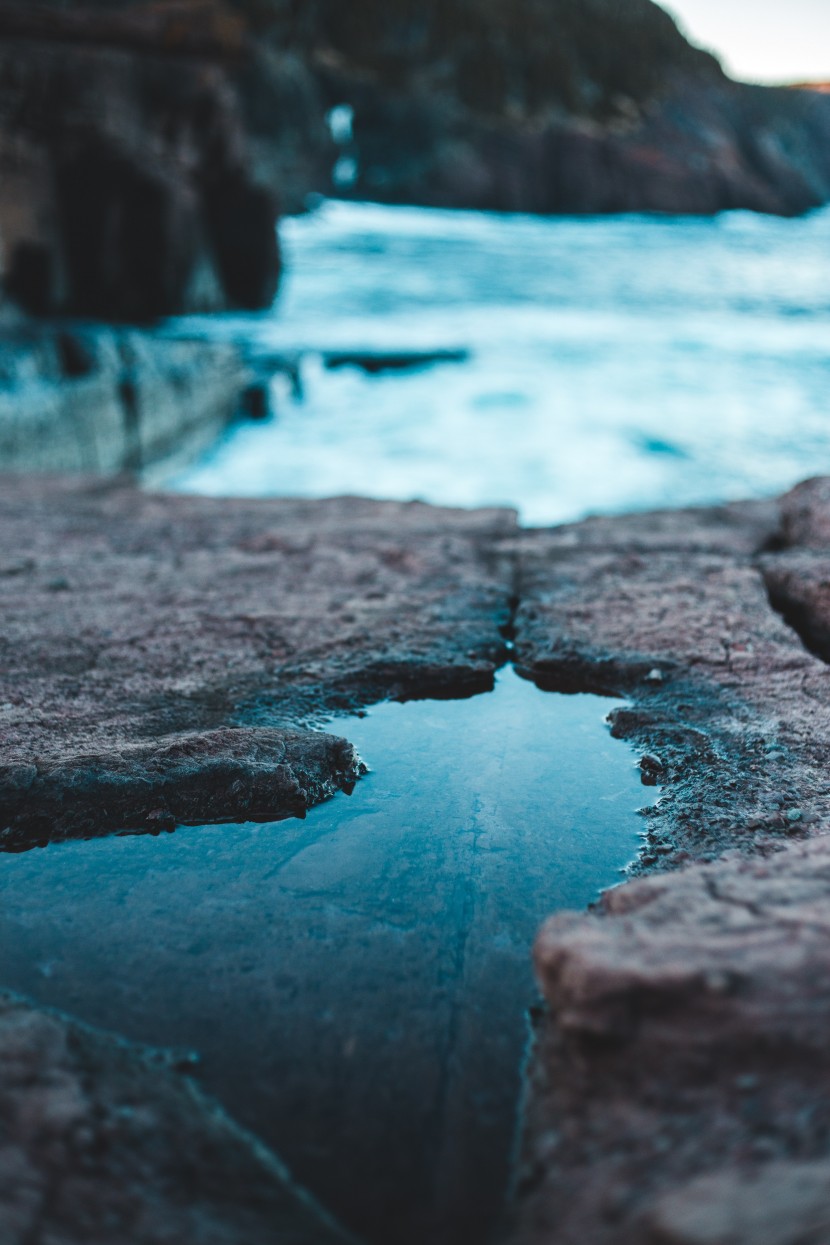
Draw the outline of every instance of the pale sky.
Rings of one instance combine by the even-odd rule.
[[[659,0],[676,17],[687,36],[694,42],[717,52],[729,72],[740,78],[753,81],[778,82],[801,80],[830,80],[830,0],[680,0]]]

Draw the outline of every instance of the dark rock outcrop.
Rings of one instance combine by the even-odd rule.
[[[335,0],[317,0],[283,36],[302,45],[332,105],[346,103],[354,110],[353,142],[346,148],[357,174],[345,193],[385,201],[548,213],[600,213],[634,211],[707,214],[734,207],[789,215],[826,202],[830,193],[830,100],[816,92],[754,88],[729,81],[713,57],[689,45],[666,12],[648,0],[622,4],[601,0],[501,0],[488,4],[467,0],[421,6],[365,0],[347,10]]]
[[[5,292],[31,313],[55,312],[138,322],[178,312],[268,306],[276,291],[280,265],[275,226],[281,198],[293,207],[309,188],[327,145],[321,109],[309,79],[290,57],[251,45],[243,27],[219,4],[201,0],[102,12],[92,7],[67,12],[47,5],[0,4],[0,239]]]
[[[298,210],[311,190],[332,190],[386,201],[558,213],[638,211],[709,213],[732,207],[787,214],[803,211],[830,198],[830,99],[825,93],[752,88],[728,81],[713,58],[689,45],[667,15],[649,0],[623,6],[603,0],[503,0],[487,5],[469,0],[418,7],[365,0],[347,9],[332,0],[299,6],[259,0],[167,0],[160,4],[94,3],[77,8],[3,0],[0,7],[0,267],[6,293],[27,309],[142,322],[175,312],[266,306],[274,295],[281,265],[274,226],[279,208]],[[337,151],[326,130],[326,109],[339,103],[354,110],[353,138],[341,151],[354,164],[355,180],[330,175]]]

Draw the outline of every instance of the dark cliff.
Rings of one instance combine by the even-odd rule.
[[[346,6],[336,0],[237,0],[237,6],[281,46],[299,49],[331,106],[345,102],[354,110],[353,141],[347,149],[341,193],[387,201],[545,212],[609,212],[646,210],[707,213],[735,207],[782,214],[799,213],[830,199],[830,100],[813,92],[751,87],[729,81],[712,55],[690,46],[669,15],[650,0],[372,0]]]
[[[29,311],[142,321],[177,312],[266,306],[274,296],[280,271],[275,226],[280,206],[297,207],[311,184],[322,179],[330,162],[322,107],[309,74],[289,55],[250,41],[244,24],[220,4],[197,0],[119,9],[0,3],[0,241],[6,292]]]
[[[711,213],[734,207],[791,215],[830,200],[830,97],[813,91],[754,88],[730,81],[712,56],[690,46],[667,13],[648,0],[356,0],[158,0],[154,3],[87,0],[81,5],[0,0],[0,268],[7,293],[28,310],[138,322],[173,313],[268,305],[276,292],[280,265],[275,225],[280,210],[299,211],[312,190],[385,201],[553,213],[640,211]],[[351,109],[353,131],[340,133],[339,161],[326,127],[326,111],[343,103]]]

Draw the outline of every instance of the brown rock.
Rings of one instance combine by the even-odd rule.
[[[38,1011],[9,995],[0,996],[0,1239],[7,1245],[198,1245],[332,1245],[348,1240],[291,1181],[279,1164],[250,1137],[237,1128],[172,1065],[174,1059],[163,1052],[145,1052],[52,1013]]]
[[[527,1188],[514,1241],[710,1241],[723,1245],[768,1239],[751,1233],[765,1221],[772,1241],[796,1241],[795,1224],[826,1228],[830,1065],[824,1038],[830,1014],[828,898],[830,894],[830,839],[820,838],[752,863],[738,856],[609,891],[595,916],[560,915],[547,924],[536,945],[537,968],[552,1020],[541,1040],[530,1116],[533,1126],[523,1165]],[[786,1220],[800,1189],[810,1192],[798,1215]],[[818,1165],[806,1174],[791,1165],[807,1160]],[[762,1177],[773,1160],[775,1180]],[[815,1215],[823,1199],[824,1219]]]
[[[824,779],[830,737],[828,668],[804,647],[802,636],[818,651],[827,617],[823,588],[830,496],[826,481],[813,481],[781,500],[779,521],[767,510],[743,507],[715,512],[603,520],[521,539],[522,601],[516,618],[521,665],[543,685],[627,691],[631,706],[617,715],[614,729],[640,742],[647,776],[657,771],[647,754],[661,760],[664,795],[647,831],[646,865],[676,865],[695,857],[714,862],[627,884],[608,893],[592,915],[561,914],[548,923],[536,946],[537,968],[549,1009],[539,1022],[526,1119],[519,1199],[511,1241],[632,1245],[642,1242],[749,1243],[827,1240],[830,1074],[825,1039],[829,1016],[830,815]]]
[[[550,1011],[539,1018],[525,1121],[519,1192],[511,1240],[524,1245],[633,1245],[653,1240],[751,1239],[759,1221],[773,1234],[787,1219],[821,1235],[822,1170],[830,1157],[830,1064],[825,1040],[830,1016],[830,803],[825,776],[830,734],[830,683],[827,669],[774,608],[776,584],[824,626],[819,580],[830,487],[815,481],[780,502],[587,522],[548,532],[517,532],[510,513],[453,511],[355,500],[247,502],[156,496],[115,484],[17,479],[0,499],[4,775],[14,843],[135,823],[158,830],[177,817],[289,814],[355,776],[349,746],[308,730],[327,712],[389,696],[465,694],[486,688],[507,652],[499,631],[514,621],[519,667],[543,687],[625,693],[630,704],[614,718],[614,731],[638,743],[644,776],[664,789],[647,822],[642,868],[672,868],[611,891],[595,913],[554,917],[538,941],[537,966]]]
[[[507,512],[468,513],[346,499],[325,502],[228,502],[145,494],[124,485],[8,478],[0,502],[2,548],[21,552],[0,559],[1,664],[0,725],[4,762],[1,794],[8,845],[142,824],[159,806],[182,820],[198,822],[293,815],[356,778],[355,758],[344,742],[297,728],[334,708],[361,705],[386,696],[464,694],[489,688],[505,651],[498,627],[509,618],[510,565],[499,561],[493,542],[514,530],[514,518]]]

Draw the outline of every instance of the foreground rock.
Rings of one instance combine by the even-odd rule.
[[[299,728],[333,709],[361,705],[386,696],[468,694],[489,688],[506,651],[498,628],[509,619],[512,583],[510,562],[500,563],[496,543],[515,529],[508,512],[465,513],[346,499],[329,502],[234,502],[147,495],[120,484],[12,478],[6,480],[0,501],[3,680],[0,705],[2,827],[7,847],[117,828],[293,816],[357,777],[357,761],[347,744]]]
[[[0,995],[0,1118],[0,1237],[6,1245],[111,1245],[128,1241],[137,1245],[274,1245],[335,1245],[348,1239],[296,1188],[273,1158],[233,1124],[172,1067],[162,1053],[143,1052],[53,1013],[40,1012],[7,995]]]
[[[701,857],[710,863],[629,884],[608,894],[593,915],[554,917],[536,947],[537,971],[550,1009],[537,1031],[514,1242],[786,1245],[827,1239],[830,1163],[826,1034],[829,1015],[830,885],[826,759],[830,742],[830,674],[772,609],[767,598],[786,602],[812,638],[822,634],[830,614],[820,583],[829,573],[830,489],[818,480],[783,498],[778,518],[765,507],[736,507],[718,514],[631,518],[613,529],[602,521],[545,536],[548,556],[526,558],[529,600],[517,617],[523,662],[542,680],[629,688],[633,708],[618,717],[617,728],[656,749],[642,764],[647,778],[666,783],[665,796],[649,825],[644,863],[670,865]]]
[[[124,827],[154,831],[178,820],[291,816],[358,776],[358,761],[347,742],[309,730],[335,708],[357,708],[385,696],[462,695],[488,689],[513,631],[517,666],[543,688],[623,694],[630,704],[613,717],[613,730],[638,744],[643,782],[662,786],[661,800],[645,819],[641,877],[610,893],[594,913],[556,916],[538,940],[536,965],[549,1008],[538,1018],[512,1235],[514,1242],[786,1244],[825,1239],[830,1138],[828,1066],[830,829],[826,760],[830,746],[830,673],[820,657],[830,633],[830,483],[812,481],[777,502],[592,521],[550,531],[518,531],[509,512],[466,512],[351,500],[244,502],[143,495],[121,484],[11,479],[0,498],[2,646],[3,823],[7,848]]]
[[[532,1138],[525,1176],[530,1187],[515,1241],[670,1242],[677,1245],[792,1245],[805,1240],[825,1241],[830,1193],[828,1066],[825,1036],[830,1018],[830,920],[830,847],[824,838],[754,861],[735,857],[610,892],[596,916],[553,918],[537,942],[537,970],[553,1016],[540,1037],[530,1113]]]

